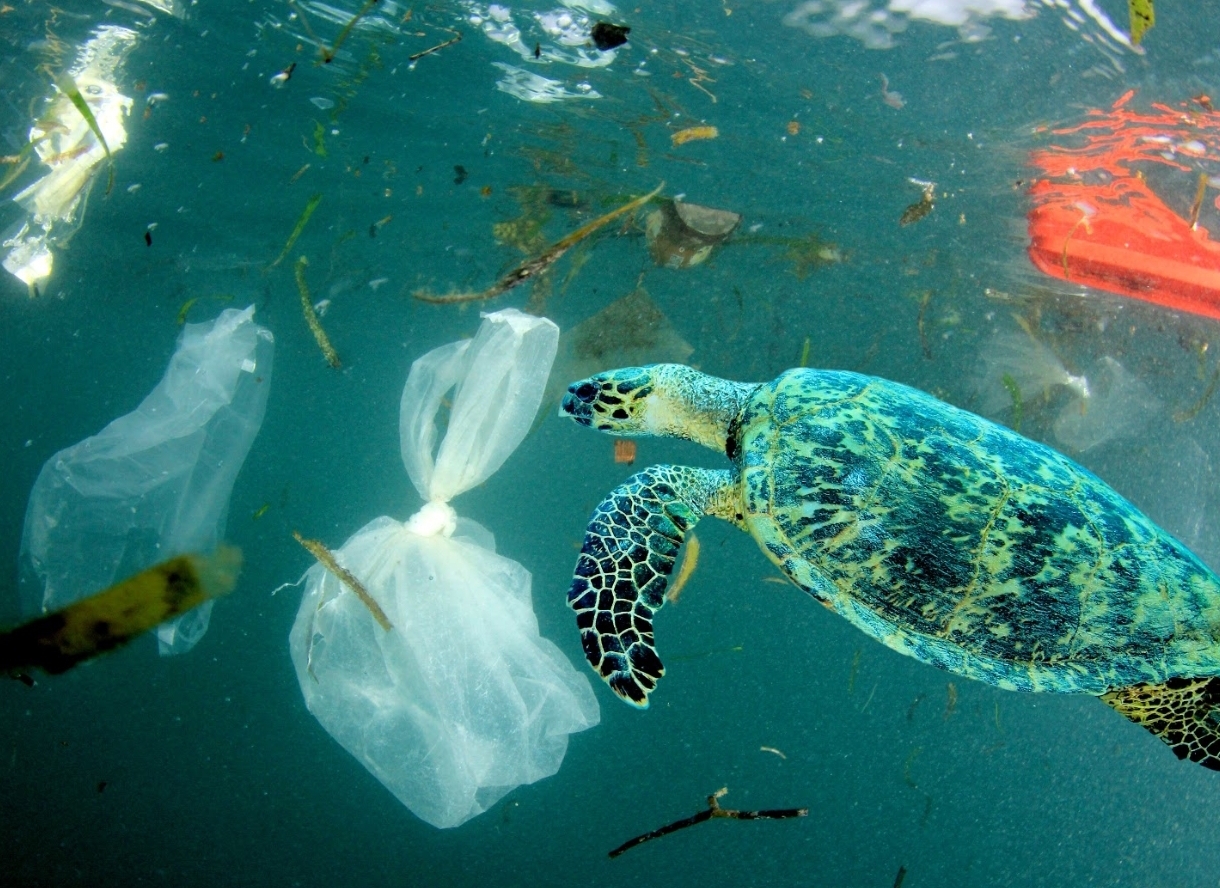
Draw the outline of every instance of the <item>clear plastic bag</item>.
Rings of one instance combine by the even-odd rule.
[[[440,828],[456,826],[486,810],[511,789],[556,773],[566,751],[568,735],[598,723],[598,706],[586,676],[575,669],[554,644],[540,636],[531,601],[529,572],[516,562],[495,553],[493,536],[476,522],[458,518],[447,500],[489,478],[523,439],[539,406],[559,333],[552,323],[511,309],[488,315],[475,338],[436,349],[414,363],[402,397],[400,424],[403,460],[426,505],[406,523],[380,516],[355,534],[333,555],[381,607],[393,628],[384,630],[364,603],[319,563],[306,574],[306,588],[290,638],[291,654],[307,705],[325,729],[420,818]],[[452,405],[445,434],[438,446],[437,412],[452,389]]]
[[[22,563],[28,568],[22,582],[22,608],[31,615],[56,610],[176,554],[212,549],[222,538],[232,487],[264,416],[272,366],[273,336],[253,321],[254,306],[242,311],[227,309],[212,323],[186,325],[163,379],[134,411],[113,421],[96,435],[57,453],[43,466],[29,498],[22,543]],[[211,602],[157,628],[161,654],[185,653],[207,632]]]

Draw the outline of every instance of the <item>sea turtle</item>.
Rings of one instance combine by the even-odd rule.
[[[569,593],[588,661],[622,699],[644,708],[664,669],[654,647],[653,621],[685,535],[704,514],[720,517],[747,531],[793,583],[888,647],[927,663],[1010,690],[1091,693],[1161,738],[1179,755],[1220,771],[1220,577],[1100,479],[1048,447],[903,384],[849,372],[795,368],[762,385],[722,380],[674,363],[608,371],[570,385],[560,411],[577,422],[616,435],[656,435],[688,439],[725,453],[733,467],[717,470],[659,464],[634,475],[604,498],[591,519]]]

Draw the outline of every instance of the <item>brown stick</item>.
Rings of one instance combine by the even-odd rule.
[[[633,838],[608,853],[610,858],[614,858],[643,843],[714,818],[723,818],[745,820],[774,819],[786,819],[808,816],[808,808],[747,811],[720,808],[718,799],[727,794],[727,786],[707,797],[708,809]]]
[[[390,631],[393,627],[383,610],[352,574],[340,565],[326,546],[319,541],[303,538],[299,532],[293,531],[293,537],[328,570],[357,595],[385,631]]]
[[[449,304],[488,300],[498,296],[526,281],[539,275],[552,265],[573,246],[613,220],[644,205],[659,193],[664,186],[663,182],[650,193],[634,200],[586,224],[545,249],[537,256],[527,260],[512,270],[491,287],[480,292],[467,292],[444,295],[436,295],[420,290],[413,294],[416,299],[433,304]]]

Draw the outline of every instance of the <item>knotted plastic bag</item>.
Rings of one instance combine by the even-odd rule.
[[[263,420],[272,366],[273,336],[253,321],[254,306],[242,311],[227,309],[212,323],[186,325],[163,379],[134,411],[113,421],[97,434],[55,454],[44,464],[28,500],[21,555],[28,574],[22,580],[22,608],[31,615],[56,610],[175,555],[213,549],[222,537],[233,484]],[[208,629],[211,601],[157,628],[161,654],[183,653],[193,647]]]
[[[333,555],[379,605],[392,628],[383,628],[365,603],[320,563],[307,571],[305,592],[290,638],[291,653],[307,706],[330,733],[418,817],[438,827],[454,827],[481,813],[515,787],[555,774],[565,756],[568,734],[596,725],[600,714],[589,683],[551,642],[541,637],[531,602],[531,576],[520,564],[496,553],[492,534],[473,521],[458,518],[447,501],[492,475],[526,435],[540,402],[556,347],[558,331],[552,322],[509,309],[486,316],[476,338],[438,348],[414,362],[402,396],[400,426],[403,462],[426,505],[406,522],[380,516],[355,534]],[[452,405],[444,438],[437,448],[437,414],[452,389]]]

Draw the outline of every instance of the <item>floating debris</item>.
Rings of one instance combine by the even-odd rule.
[[[270,268],[275,268],[285,259],[299,237],[322,198],[322,193],[316,193],[310,197],[283,249],[279,255],[271,264]],[[303,173],[308,165],[297,174]]]
[[[539,275],[546,270],[574,245],[615,219],[625,214],[632,212],[645,204],[658,194],[664,186],[663,182],[650,193],[634,200],[588,223],[545,249],[537,256],[517,266],[490,288],[477,292],[461,292],[442,295],[436,295],[420,290],[413,294],[416,299],[433,304],[448,304],[490,300]]]
[[[364,4],[345,25],[337,36],[333,44],[329,50],[323,50],[322,59],[325,64],[331,63],[342,45],[347,40],[355,26],[376,4],[379,0],[367,0]]]
[[[896,874],[893,884],[893,888],[902,888],[903,883],[908,870],[904,865],[900,865]]]
[[[900,225],[905,226],[920,221],[934,209],[935,183],[913,178],[908,178],[910,183],[920,186],[924,190],[919,201],[908,206],[900,217]]]
[[[714,818],[722,818],[742,820],[780,819],[800,818],[808,815],[808,808],[743,811],[721,808],[718,800],[728,793],[726,786],[707,797],[708,809],[631,839],[610,852],[609,857],[614,858],[643,843]]]
[[[307,257],[301,256],[297,261],[295,268],[295,277],[301,301],[303,313],[307,323],[328,364],[335,369],[341,369],[341,362],[321,324],[312,302],[312,298],[304,276],[305,269],[308,265]]]
[[[618,47],[626,43],[628,39],[627,35],[631,31],[631,27],[600,21],[593,25],[590,34],[595,46],[601,51],[607,51]]]
[[[282,88],[291,78],[297,64],[296,62],[292,62],[289,66],[278,72],[270,78],[270,82],[273,87]]]
[[[683,268],[699,265],[708,258],[714,247],[724,242],[740,224],[742,218],[739,214],[676,200],[666,200],[648,216],[645,225],[646,238],[651,256],[658,267]]]
[[[880,74],[881,88],[881,97],[884,103],[895,110],[900,110],[904,107],[906,103],[900,92],[888,90],[889,84],[886,74]]]
[[[947,696],[946,707],[943,714],[943,719],[946,720],[954,714],[957,705],[958,695],[956,685],[952,682],[947,682]]]
[[[293,537],[329,571],[333,574],[354,593],[369,610],[380,626],[387,632],[392,630],[393,626],[380,606],[353,575],[339,564],[326,546],[319,541],[305,538],[298,532],[294,530]]]
[[[693,531],[688,537],[683,553],[683,559],[675,580],[665,593],[665,599],[668,603],[676,604],[684,587],[697,568],[700,551],[700,544]]]
[[[680,130],[671,134],[671,141],[674,147],[693,141],[710,140],[718,138],[719,132],[716,126],[707,125],[691,127]]]
[[[614,440],[614,460],[616,464],[621,464],[632,465],[636,459],[637,449],[637,445],[634,440],[622,438],[619,438]]]
[[[461,41],[462,37],[461,32],[454,32],[455,36],[448,40],[411,55],[408,57],[408,61],[412,64],[421,58],[434,53],[449,46]]]
[[[96,119],[79,89],[75,81],[69,73],[65,72],[56,81],[57,86],[82,116],[103,150],[108,163],[109,174],[106,195],[111,193],[115,179],[113,156],[110,148]]]
[[[760,751],[761,751],[773,754],[786,761],[787,757],[781,750],[774,747],[768,746],[760,746]]]
[[[1153,0],[1128,0],[1130,20],[1131,43],[1135,46],[1139,46],[1145,33],[1155,26],[1155,14]]]
[[[37,667],[50,674],[59,674],[84,661],[124,645],[145,632],[233,589],[241,566],[241,551],[235,547],[222,545],[210,554],[186,554],[171,558],[87,598],[0,635],[0,673]]]

